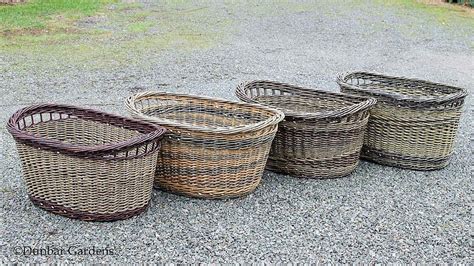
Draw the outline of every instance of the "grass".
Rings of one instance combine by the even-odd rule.
[[[130,32],[134,33],[145,32],[151,27],[155,24],[154,23],[150,21],[138,21],[140,22],[135,22],[128,25],[127,30]]]
[[[24,68],[52,68],[59,64],[74,65],[90,69],[110,69],[124,65],[146,67],[147,61],[142,59],[148,54],[156,54],[167,49],[175,49],[186,52],[196,49],[206,49],[212,46],[226,36],[231,29],[232,21],[223,17],[224,11],[206,5],[196,8],[192,3],[182,2],[165,1],[154,9],[145,9],[141,4],[116,1],[101,1],[99,6],[96,1],[85,1],[86,5],[81,7],[80,11],[73,11],[77,5],[73,5],[68,8],[60,7],[67,1],[59,1],[60,5],[50,8],[35,6],[50,2],[37,0],[23,5],[11,6],[1,6],[4,13],[7,8],[10,18],[15,14],[21,14],[30,17],[37,13],[37,22],[32,22],[33,18],[28,19],[22,18],[22,22],[15,25],[7,25],[4,18],[0,24],[0,54],[27,59],[19,64],[5,64],[3,67],[20,71]],[[23,12],[32,8],[29,4],[36,7],[34,12]],[[108,8],[104,8],[105,4],[113,2]],[[1,34],[2,27],[9,30]],[[25,66],[26,61],[30,62],[30,66]],[[213,16],[208,16],[212,12]],[[87,7],[90,2],[91,6]]]
[[[54,31],[67,28],[69,23],[82,17],[93,15],[105,4],[115,2],[114,0],[33,0],[23,4],[11,5],[6,5],[0,6],[0,33],[34,33],[50,31]]]
[[[24,4],[9,6],[0,6],[0,54],[19,55],[18,58],[27,58],[33,67],[51,67],[57,63],[48,63],[50,58],[61,58],[58,62],[70,65],[74,64],[90,68],[104,69],[127,64],[144,66],[147,61],[142,59],[148,54],[156,54],[167,49],[176,49],[182,51],[198,49],[208,49],[232,34],[234,21],[227,13],[236,13],[243,9],[253,16],[283,16],[287,14],[318,11],[326,14],[327,18],[334,19],[364,4],[367,0],[338,0],[345,5],[328,5],[322,2],[306,2],[290,4],[285,1],[250,2],[246,3],[226,0],[226,10],[206,2],[182,1],[164,1],[152,8],[144,8],[142,4],[110,0],[31,0]],[[427,23],[459,23],[464,26],[473,24],[472,13],[467,13],[458,6],[453,5],[445,6],[431,5],[424,0],[374,0],[383,6],[394,9],[403,16],[410,16],[411,25],[406,25],[408,33],[419,34],[419,21],[411,19],[417,13],[427,13],[432,15]],[[470,32],[473,27],[463,27],[463,32]]]
[[[465,26],[474,27],[474,11],[470,8],[464,7],[462,6],[444,3],[443,1],[437,0],[394,0],[390,1],[382,0],[378,1],[388,6],[393,6],[401,8],[405,10],[416,10],[421,11],[430,15],[439,23],[443,25],[451,26],[455,26],[463,24]]]

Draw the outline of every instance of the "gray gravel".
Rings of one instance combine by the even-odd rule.
[[[307,180],[266,172],[261,185],[256,192],[244,198],[221,201],[191,199],[154,190],[151,209],[138,217],[113,223],[87,223],[52,215],[35,207],[28,201],[13,140],[2,126],[0,130],[1,155],[0,160],[0,262],[92,262],[125,263],[149,261],[174,262],[355,262],[372,263],[379,262],[472,263],[472,197],[473,193],[472,170],[472,97],[468,97],[451,165],[441,171],[416,172],[362,162],[356,172],[349,177],[335,180]],[[251,79],[270,79],[336,91],[335,77],[341,72],[361,70],[428,79],[472,89],[474,68],[474,28],[472,22],[443,25],[436,15],[421,9],[359,1],[319,1],[315,4],[261,5],[218,4],[195,6],[162,6],[146,2],[141,8],[113,8],[115,16],[86,19],[77,26],[104,29],[112,33],[99,38],[97,48],[89,48],[96,39],[83,35],[73,43],[84,45],[76,47],[69,43],[50,44],[34,48],[0,49],[0,120],[5,121],[17,109],[32,103],[48,101],[83,105],[126,115],[122,102],[126,96],[141,89],[130,89],[137,86],[153,89],[206,95],[234,99],[233,90],[240,81]],[[111,248],[114,256],[30,256],[14,255],[17,246],[68,248],[72,246],[86,248]],[[130,18],[141,20],[157,24],[142,32],[123,32]],[[448,18],[459,19],[448,13]]]

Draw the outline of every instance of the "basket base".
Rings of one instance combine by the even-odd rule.
[[[371,149],[364,147],[362,150],[361,157],[362,159],[384,165],[406,169],[422,171],[430,171],[439,170],[446,167],[449,163],[450,156],[441,158],[429,158],[413,157],[383,152],[376,150]]]
[[[252,193],[256,190],[256,187],[250,190],[249,190],[239,193],[195,193],[185,192],[166,187],[160,185],[155,183],[154,188],[165,192],[187,197],[192,198],[202,199],[221,200],[237,198],[244,197]]]
[[[37,198],[33,196],[29,195],[29,197],[32,202],[36,206],[52,213],[74,219],[85,221],[108,222],[127,219],[137,215],[145,211],[149,207],[149,202],[145,205],[141,207],[131,210],[127,211],[108,214],[90,213],[91,212],[78,211],[52,202]]]
[[[277,173],[285,174],[300,178],[315,179],[332,179],[346,177],[350,175],[356,168],[358,164],[358,159],[355,164],[350,164],[344,167],[335,167],[328,169],[323,169],[314,165],[310,164],[302,164],[297,162],[293,162],[288,160],[282,161],[273,159],[269,159],[266,166],[267,170]]]
[[[275,173],[289,175],[293,177],[299,178],[312,179],[318,180],[331,179],[335,179],[347,177],[351,175],[354,170],[350,171],[350,172],[337,175],[331,175],[321,176],[321,174],[320,173],[310,174],[304,173],[306,174],[300,173],[295,173],[291,171],[281,170],[283,169],[278,168],[266,167],[266,169]]]

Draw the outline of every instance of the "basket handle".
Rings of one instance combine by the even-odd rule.
[[[268,84],[278,87],[278,90],[289,93],[293,95],[298,95],[310,97],[316,93],[328,95],[333,95],[337,98],[342,96],[360,101],[360,102],[337,110],[308,113],[297,112],[289,110],[284,110],[285,114],[289,119],[291,117],[308,120],[312,119],[335,118],[339,118],[357,112],[366,110],[376,104],[376,99],[372,98],[346,94],[305,88],[285,83],[265,80],[255,80],[251,81],[246,81],[239,84],[235,91],[236,96],[242,101],[252,103],[260,103],[256,99],[259,97],[252,97],[251,95],[249,86],[257,83]],[[273,107],[278,109],[277,105]]]
[[[130,96],[125,100],[125,104],[130,113],[135,117],[148,122],[178,129],[207,133],[234,134],[244,132],[248,132],[262,129],[272,125],[278,124],[284,118],[284,114],[281,111],[255,104],[247,103],[240,103],[227,100],[202,96],[196,96],[166,92],[155,92],[149,91],[140,93]],[[154,116],[149,116],[142,113],[140,108],[137,106],[137,102],[146,99],[158,98],[161,96],[168,96],[181,97],[184,99],[191,99],[215,101],[223,103],[229,103],[237,105],[243,105],[265,110],[273,114],[271,117],[257,123],[242,126],[224,127],[212,127],[214,128],[199,127],[194,125],[175,121]]]
[[[372,95],[394,100],[395,101],[410,102],[408,103],[423,104],[437,103],[440,104],[460,100],[468,95],[467,90],[460,88],[423,80],[401,77],[388,76],[376,73],[362,72],[354,72],[352,73],[348,73],[340,74],[337,78],[337,82],[341,88],[345,87],[354,91],[362,92],[368,95]],[[348,80],[354,78],[358,78],[356,76],[377,78],[405,81],[409,80],[411,82],[438,87],[450,88],[456,90],[456,92],[436,97],[432,96],[421,96],[415,97],[395,92],[389,92],[375,88],[366,87],[366,88],[355,85],[349,83]]]
[[[164,128],[148,123],[98,111],[69,105],[53,104],[39,104],[20,109],[11,116],[7,123],[7,129],[16,141],[44,149],[62,153],[82,157],[99,157],[133,149],[161,139],[166,131]],[[142,135],[124,141],[113,143],[89,146],[66,143],[55,139],[42,138],[26,131],[20,127],[20,121],[29,116],[45,113],[58,113],[109,124],[141,132]]]

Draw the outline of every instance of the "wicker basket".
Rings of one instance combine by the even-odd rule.
[[[339,77],[338,82],[342,91],[353,94],[376,97],[379,102],[372,110],[362,155],[365,158],[383,164],[417,170],[433,170],[445,167],[448,163],[453,150],[453,145],[457,130],[464,100],[467,94],[466,90],[459,88],[420,80],[386,76],[372,73],[358,72]]]
[[[368,119],[368,110],[376,101],[370,98],[357,97],[343,94],[312,90],[287,84],[269,81],[253,81],[242,83],[236,88],[236,96],[245,102],[258,103],[280,109],[285,113],[285,120],[280,123],[278,132],[270,153],[267,169],[300,177],[313,178],[334,178],[347,175],[353,171],[359,162],[359,156],[363,141],[364,133]]]
[[[73,218],[90,221],[108,221],[125,219],[138,214],[145,210],[149,203],[151,195],[153,180],[160,141],[165,129],[148,123],[72,106],[51,104],[43,104],[20,109],[8,120],[7,129],[15,139],[22,164],[24,177],[29,197],[34,204],[53,213]]]
[[[230,198],[245,195],[254,191],[260,182],[271,145],[273,139],[277,130],[278,122],[282,120],[284,116],[281,112],[269,108],[217,99],[195,96],[157,92],[146,92],[137,94],[128,98],[126,104],[133,115],[138,118],[165,126],[169,131],[163,141],[163,146],[160,153],[155,181],[155,186],[174,193],[201,198]]]

